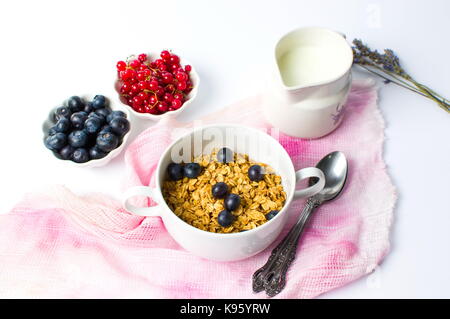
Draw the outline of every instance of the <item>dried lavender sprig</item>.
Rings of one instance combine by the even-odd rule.
[[[385,49],[384,54],[380,54],[377,50],[372,50],[359,39],[353,40],[354,63],[365,68],[367,70],[385,79],[385,83],[389,83],[392,82],[396,84],[435,101],[441,108],[450,113],[450,106],[449,101],[426,86],[417,82],[401,67],[398,56],[390,49]],[[386,76],[372,70],[368,67],[374,68],[384,73]],[[388,76],[392,78],[387,78]]]
[[[361,40],[355,39],[354,42],[355,46],[353,49],[355,53],[355,62],[360,64],[372,66],[395,78],[402,83],[412,89],[412,87],[394,75],[397,75],[414,84],[418,90],[424,93],[426,97],[436,101],[442,107],[447,110],[450,106],[446,99],[427,87],[415,81],[412,77],[408,75],[400,65],[399,59],[392,50],[386,49],[385,54],[381,55],[377,51],[373,51],[367,46],[363,44]],[[393,81],[394,83],[398,84],[397,82]],[[382,68],[377,65],[378,63]]]
[[[354,55],[355,57],[355,63],[359,66],[374,74],[379,76],[383,78],[386,84],[393,82],[393,83],[408,89],[414,92],[422,95],[428,97],[427,95],[417,90],[414,86],[390,73],[387,72],[371,61],[361,56],[360,57],[356,51]],[[386,74],[384,75],[382,74],[370,69],[369,67],[380,70],[382,72]]]
[[[412,91],[425,97],[429,97],[427,95],[408,85],[405,85],[400,82],[396,81],[395,79],[389,78],[386,76],[375,71],[370,69],[368,66],[362,65],[357,65],[362,68],[363,68],[369,72],[370,72],[378,76],[379,76],[385,80],[385,81],[383,82],[387,84],[392,82],[393,83],[407,89]]]
[[[415,87],[407,82],[406,82],[400,78],[397,77],[391,73],[386,72],[378,66],[372,63],[368,62],[369,63],[359,64],[357,65],[376,75],[381,77],[386,80],[384,82],[387,84],[392,82],[393,83],[410,90],[414,92],[422,95],[426,97],[428,97],[428,96],[420,91]],[[379,73],[369,68],[373,68],[379,70],[379,71],[385,73],[383,74]]]

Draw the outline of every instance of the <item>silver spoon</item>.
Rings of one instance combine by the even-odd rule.
[[[272,252],[271,255],[265,265],[256,271],[253,275],[253,291],[258,292],[265,290],[267,295],[272,297],[281,292],[285,285],[286,281],[286,273],[291,263],[295,258],[296,250],[300,236],[312,213],[315,209],[323,203],[334,199],[339,195],[344,187],[347,178],[348,164],[343,152],[336,151],[327,155],[319,161],[316,167],[323,171],[326,180],[325,185],[322,191],[308,199],[298,221],[285,237]],[[313,179],[309,179],[309,184],[311,185],[317,182]]]

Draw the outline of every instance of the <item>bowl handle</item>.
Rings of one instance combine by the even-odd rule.
[[[156,201],[154,189],[146,186],[137,186],[128,189],[125,193],[122,200],[123,207],[128,211],[136,215],[145,216],[161,216],[161,207],[157,204],[156,206],[148,207],[138,207],[133,205],[128,201],[132,198],[136,196],[142,196],[149,197]]]
[[[307,188],[294,191],[294,199],[309,197],[314,195],[320,192],[324,188],[325,184],[325,177],[322,171],[315,167],[309,167],[296,171],[296,183],[304,179],[308,178],[315,177],[319,179],[315,184]]]

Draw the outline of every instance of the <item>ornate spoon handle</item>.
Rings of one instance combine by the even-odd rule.
[[[313,210],[322,203],[314,196],[308,199],[299,219],[283,240],[278,245],[272,252],[266,264],[256,271],[253,275],[253,291],[258,292],[265,290],[268,296],[272,297],[279,293],[284,288],[285,284],[286,273],[291,263],[295,259],[296,249],[298,244],[298,240]]]

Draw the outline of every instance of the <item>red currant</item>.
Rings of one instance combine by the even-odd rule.
[[[145,62],[147,59],[147,55],[145,54],[141,54],[138,56],[138,60],[141,62]]]
[[[130,92],[133,93],[138,94],[136,93],[140,92],[140,89],[138,85],[134,84],[130,86],[132,87],[131,88]]]
[[[137,112],[142,113],[146,113],[146,111],[144,107],[140,106],[139,106],[135,108]]]
[[[142,102],[148,98],[148,94],[144,92],[140,92],[137,96]]]
[[[124,79],[125,80],[134,78],[136,75],[136,71],[131,69],[125,69],[127,70],[123,71],[122,79]]]
[[[176,55],[171,55],[169,59],[169,62],[172,64],[178,64],[180,61],[178,56]]]
[[[172,83],[173,81],[173,75],[171,73],[167,72],[165,72],[164,74],[163,72],[162,79],[163,83],[168,84]]]
[[[151,80],[149,84],[149,89],[151,90],[155,90],[157,89],[159,85],[158,81],[154,80]]]
[[[173,95],[173,99],[176,99],[182,101],[184,100],[184,96],[180,93],[176,93]]]
[[[187,87],[187,86],[186,82],[178,82],[177,85],[177,89],[182,91],[186,89]]]
[[[120,93],[126,93],[130,91],[131,87],[131,85],[129,83],[125,82],[124,82],[121,87],[120,91],[122,92]]]
[[[138,60],[132,60],[130,63],[130,67],[132,67],[134,69],[139,68],[141,64]]]
[[[163,51],[162,51],[160,55],[162,59],[167,61],[168,60],[169,60],[171,55],[169,51],[165,50]]]
[[[145,81],[140,81],[139,83],[138,81],[138,86],[140,90],[145,90],[147,87],[147,82]]]
[[[169,111],[173,111],[182,107],[186,99],[186,95],[192,90],[193,86],[189,74],[192,70],[191,65],[181,66],[179,57],[167,50],[163,50],[158,58],[153,61],[144,53],[140,54],[135,58],[129,60],[128,64],[123,61],[117,62],[116,66],[119,78],[122,82],[120,88],[121,98],[125,100],[128,105],[138,112],[154,114],[162,114]]]
[[[168,84],[166,87],[166,92],[174,93],[172,92],[175,91],[175,86],[172,84]]]
[[[155,92],[157,96],[163,96],[165,94],[165,90],[161,87],[159,87],[155,90],[153,91]]]
[[[177,80],[179,81],[183,81],[183,82],[187,80],[188,78],[187,74],[183,72],[178,72],[176,75]]]
[[[116,66],[118,71],[123,71],[125,70],[127,65],[126,64],[124,61],[120,61],[118,62],[117,62]]]
[[[153,95],[149,97],[149,102],[151,105],[155,105],[158,101],[158,99],[154,96]]]
[[[136,73],[138,74],[137,75],[136,77],[138,81],[140,81],[145,80],[146,76],[145,76],[144,72],[140,71]]]
[[[133,98],[133,106],[141,106],[142,104],[142,99],[140,97],[136,96],[134,97]]]
[[[159,112],[163,113],[167,112],[169,107],[167,103],[168,102],[162,101],[158,103],[157,106],[156,106]]]
[[[155,107],[149,107],[147,113],[154,114],[154,115],[158,115],[159,113],[158,109]]]
[[[143,70],[143,72],[146,78],[150,76],[151,76],[152,72],[150,69],[146,68],[147,69]]]
[[[165,93],[163,97],[164,101],[170,102],[175,98],[171,95],[173,94],[167,93]]]
[[[171,104],[174,109],[178,109],[182,106],[182,102],[180,100],[174,99]]]

